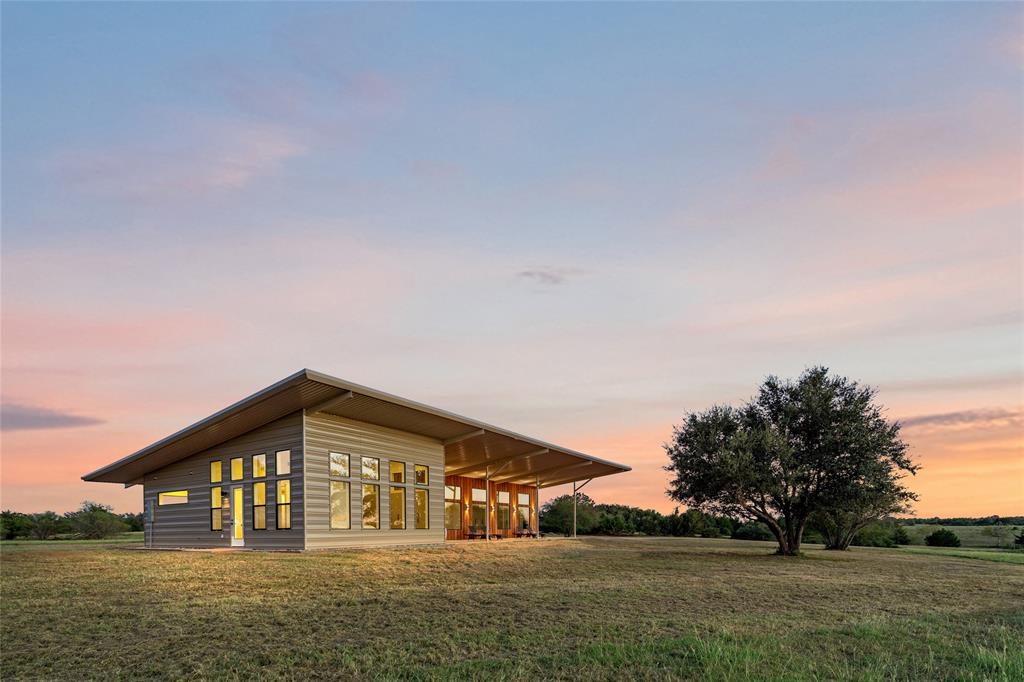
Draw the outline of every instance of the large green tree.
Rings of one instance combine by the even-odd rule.
[[[906,444],[899,438],[899,424],[887,422],[875,400],[875,390],[845,378],[830,375],[827,368],[814,366],[794,381],[771,376],[761,385],[755,397],[741,407],[719,406],[687,415],[665,447],[670,461],[665,468],[674,475],[667,492],[672,499],[707,512],[734,515],[766,524],[778,543],[778,552],[787,556],[799,553],[803,535],[812,515],[837,511],[856,512],[879,481],[886,481],[885,490],[897,491],[907,502],[915,497],[901,486],[901,477],[918,469],[908,458]]]

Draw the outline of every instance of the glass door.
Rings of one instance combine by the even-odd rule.
[[[243,496],[243,489],[240,485],[232,488],[232,499],[231,508],[232,523],[231,546],[244,546],[244,519]]]

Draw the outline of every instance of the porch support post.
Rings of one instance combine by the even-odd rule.
[[[540,530],[539,523],[540,507],[539,498],[540,490],[539,475],[536,478],[535,508],[536,530],[536,539],[540,540]]]
[[[578,492],[593,479],[588,479],[582,485],[577,485],[577,481],[573,481],[573,530],[572,537],[577,538],[577,504]]]
[[[490,477],[489,475],[490,469],[489,465],[485,469],[485,541],[489,541],[490,535],[489,531],[490,527],[491,506],[490,483]]]

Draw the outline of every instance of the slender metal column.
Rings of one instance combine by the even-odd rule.
[[[576,538],[577,536],[577,483],[575,480],[573,483],[573,528],[572,537]]]
[[[540,521],[539,523],[540,507],[539,499],[540,489],[539,476],[536,476],[536,482],[535,509],[536,531],[536,539],[540,539]]]
[[[490,527],[491,507],[490,484],[490,480],[489,475],[490,467],[486,465],[485,470],[485,541],[489,541],[490,535],[489,531]]]

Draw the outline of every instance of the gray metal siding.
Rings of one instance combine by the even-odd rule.
[[[444,469],[444,447],[438,440],[327,414],[319,413],[305,416],[305,491],[306,549],[343,547],[442,543],[445,537],[443,511]],[[406,529],[389,529],[388,467],[391,459],[407,463],[407,477],[413,477],[413,464],[429,466],[429,529],[414,529],[414,485],[408,485],[406,496]],[[351,529],[331,529],[329,497],[329,454],[333,451],[351,455]],[[380,484],[380,508],[381,530],[362,529],[361,481],[354,480],[360,475],[359,459],[362,455],[380,459],[381,480],[369,482]]]
[[[146,537],[150,547],[230,547],[230,521],[225,517],[223,531],[210,531],[210,490],[215,485],[221,485],[224,494],[229,494],[233,486],[242,485],[244,501],[244,547],[260,549],[302,549],[304,545],[303,446],[303,411],[296,412],[228,441],[218,446],[147,474],[144,479],[144,508],[151,503],[155,518]],[[291,474],[281,477],[291,479],[292,509],[292,528],[287,530],[276,530],[276,468],[275,453],[280,450],[291,450]],[[267,478],[255,479],[267,482],[267,530],[254,530],[252,524],[252,455],[267,454]],[[158,493],[183,489],[189,491],[188,504],[158,506],[157,501]],[[208,463],[212,460],[221,460],[223,464],[223,481],[219,484],[210,484]],[[240,481],[230,481],[230,459],[242,456],[244,478]]]

